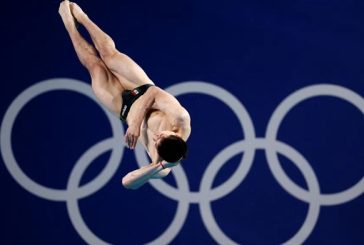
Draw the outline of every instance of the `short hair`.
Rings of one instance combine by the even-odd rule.
[[[164,138],[163,138],[157,147],[157,151],[160,157],[165,161],[173,163],[178,161],[187,157],[187,145],[185,141],[181,138],[177,136],[173,135],[171,135]]]

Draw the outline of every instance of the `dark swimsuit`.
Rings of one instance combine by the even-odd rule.
[[[143,85],[138,87],[132,90],[126,90],[122,92],[122,108],[120,114],[120,120],[124,121],[125,122],[130,109],[133,103],[149,89],[149,87],[153,86],[155,85],[149,84],[145,84]]]

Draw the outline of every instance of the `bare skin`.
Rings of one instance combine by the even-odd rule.
[[[72,42],[77,55],[81,63],[89,72],[91,77],[93,91],[102,104],[118,117],[120,113],[122,105],[122,100],[121,95],[124,90],[131,90],[145,84],[154,84],[139,65],[134,62],[130,57],[118,51],[115,47],[114,41],[95,24],[90,19],[77,4],[67,1],[62,1],[59,8],[59,13]],[[162,139],[171,135],[175,135],[186,141],[191,133],[190,118],[189,114],[173,96],[156,86],[152,86],[145,93],[135,101],[131,107],[126,121],[128,126],[125,136],[126,143],[129,148],[134,149],[138,141],[144,146],[151,159],[152,163],[149,165],[133,171],[124,176],[122,182],[125,188],[136,189],[143,185],[151,178],[161,178],[167,175],[171,170],[171,168],[179,164],[179,162],[173,163],[166,162],[158,155],[156,147]],[[91,37],[93,44],[88,43],[80,34],[77,29],[75,23],[76,21],[85,27]]]

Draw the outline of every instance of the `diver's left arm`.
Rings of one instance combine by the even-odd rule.
[[[130,149],[134,149],[137,143],[137,141],[140,135],[140,128],[143,121],[147,112],[150,110],[155,100],[155,96],[156,92],[153,88],[151,88],[143,95],[143,99],[134,110],[136,110],[136,115],[133,121],[129,123],[128,128],[125,134],[125,141],[127,145]]]
[[[160,179],[165,177],[170,173],[172,169],[170,168],[166,168],[161,171],[155,174],[150,178],[152,179]]]
[[[125,188],[134,190],[139,188],[143,185],[148,182],[149,179],[166,177],[165,176],[172,170],[169,169],[177,165],[179,163],[167,163],[161,162],[157,164],[151,164],[147,166],[142,167],[139,169],[130,172],[122,178],[122,183]]]

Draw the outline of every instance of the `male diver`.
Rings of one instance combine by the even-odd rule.
[[[118,51],[112,38],[102,31],[83,11],[77,4],[66,0],[60,3],[59,12],[77,55],[80,61],[90,74],[94,93],[104,106],[129,125],[125,135],[125,141],[128,148],[134,149],[138,140],[145,148],[151,159],[152,163],[129,173],[122,178],[122,184],[129,189],[137,189],[150,179],[164,177],[170,173],[171,168],[179,164],[180,160],[186,157],[187,147],[186,141],[191,133],[190,118],[189,114],[173,96],[155,85],[138,64],[126,55]],[[87,42],[77,30],[76,23],[83,25],[91,37],[93,45]]]

